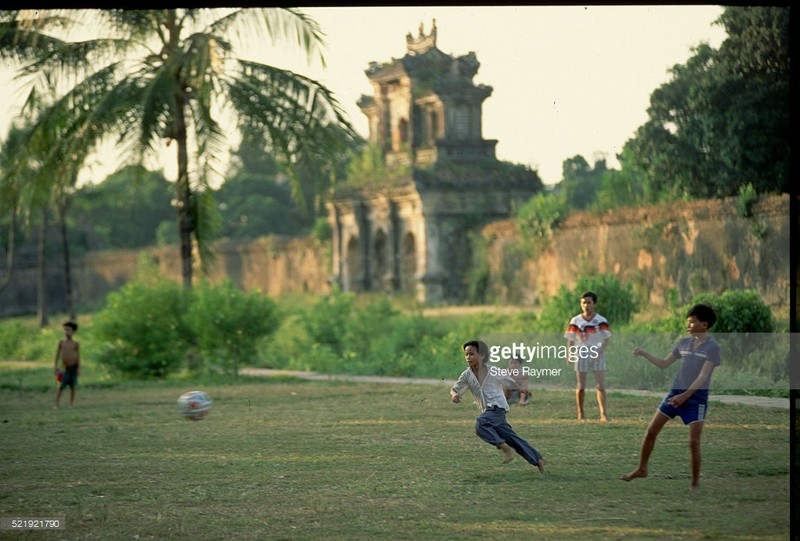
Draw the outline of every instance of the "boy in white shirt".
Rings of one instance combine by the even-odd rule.
[[[608,421],[606,410],[606,392],[604,382],[604,373],[607,367],[604,352],[608,345],[611,334],[608,322],[604,317],[596,313],[597,295],[591,291],[587,291],[582,296],[580,301],[582,312],[571,319],[564,336],[567,340],[570,354],[566,361],[567,365],[573,364],[577,376],[576,391],[577,418],[580,422],[585,420],[584,405],[587,371],[591,369],[595,378],[597,402],[600,412],[600,421]]]
[[[468,340],[462,347],[468,367],[460,376],[450,391],[452,401],[458,404],[468,387],[480,408],[482,414],[476,419],[475,432],[481,439],[503,451],[503,464],[513,460],[515,451],[527,461],[538,468],[540,473],[544,473],[545,460],[535,448],[522,438],[518,436],[506,420],[506,413],[510,410],[504,394],[504,385],[516,385],[514,379],[497,371],[490,370],[486,363],[489,351],[486,343],[480,340]]]

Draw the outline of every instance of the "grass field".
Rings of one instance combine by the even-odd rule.
[[[472,403],[451,404],[446,386],[299,381],[286,378],[242,379],[240,384],[202,385],[215,401],[210,417],[198,422],[184,421],[177,412],[177,396],[198,386],[174,382],[79,388],[75,408],[52,409],[53,392],[0,390],[0,517],[63,517],[67,527],[60,531],[0,531],[0,539],[117,540],[264,540],[301,539],[382,540],[551,539],[555,540],[664,539],[776,540],[789,538],[789,423],[787,411],[711,403],[703,441],[703,478],[699,492],[689,494],[688,430],[679,422],[668,423],[655,448],[649,478],[624,484],[616,476],[635,467],[640,440],[659,399],[609,394],[610,424],[574,422],[574,394],[560,391],[536,391],[531,407],[513,406],[508,421],[543,453],[549,463],[545,476],[519,458],[502,466],[501,453],[476,438],[472,427],[478,411]],[[587,414],[593,417],[597,411],[589,395]]]

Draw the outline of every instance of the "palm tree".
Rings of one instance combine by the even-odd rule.
[[[235,119],[238,127],[263,134],[268,150],[289,170],[298,199],[302,195],[293,167],[300,160],[332,159],[358,137],[332,93],[320,83],[296,73],[237,57],[234,50],[253,40],[293,38],[309,57],[322,57],[323,38],[317,23],[299,11],[291,8],[259,8],[249,9],[77,10],[0,12],[0,56],[22,62],[21,73],[35,81],[41,74],[51,74],[69,87],[33,124],[32,134],[60,125],[59,139],[47,157],[54,162],[67,157],[83,158],[107,136],[114,135],[131,162],[142,164],[147,157],[155,155],[163,144],[175,144],[177,167],[175,195],[184,287],[191,288],[195,247],[202,264],[209,260],[211,197],[209,181],[226,149],[224,131],[217,120],[228,114]],[[66,31],[83,22],[95,33],[107,33],[87,40],[75,40]]]
[[[37,273],[37,315],[42,328],[48,324],[46,289],[46,249],[49,217],[51,208],[56,208],[59,217],[64,259],[66,310],[72,320],[75,316],[71,280],[71,267],[69,255],[66,221],[67,210],[80,167],[86,159],[87,147],[78,148],[68,155],[63,154],[62,135],[68,132],[76,117],[74,109],[68,111],[70,115],[42,114],[55,97],[51,92],[49,97],[32,90],[21,112],[20,124],[11,126],[6,140],[0,148],[0,163],[3,173],[0,179],[0,191],[5,197],[0,211],[10,214],[7,266],[9,271],[5,279],[10,279],[14,261],[14,229],[20,216],[27,230],[38,218]],[[33,126],[38,116],[39,128],[34,130]],[[46,73],[43,80],[48,81],[50,76]],[[6,285],[0,281],[0,289]]]

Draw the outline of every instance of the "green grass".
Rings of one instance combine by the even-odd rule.
[[[471,403],[451,404],[446,385],[400,385],[243,378],[239,384],[171,382],[79,387],[75,407],[53,410],[54,383],[47,391],[0,389],[0,516],[61,516],[67,521],[63,532],[0,532],[0,539],[141,540],[303,539],[380,540],[555,539],[705,539],[744,540],[789,538],[789,431],[787,411],[712,403],[704,435],[703,478],[699,492],[689,494],[688,430],[678,422],[668,423],[655,448],[649,478],[624,484],[616,476],[635,467],[641,437],[659,399],[610,394],[610,424],[574,422],[574,394],[560,391],[536,391],[532,406],[513,408],[508,421],[550,461],[544,477],[520,458],[502,466],[500,452],[479,440],[472,431],[477,410]],[[196,423],[179,416],[176,401],[182,392],[200,387],[215,399],[210,417]],[[589,416],[596,415],[596,406],[587,399]]]

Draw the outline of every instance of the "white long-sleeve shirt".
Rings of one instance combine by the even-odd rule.
[[[487,366],[487,375],[483,382],[479,382],[473,371],[469,368],[463,371],[450,391],[462,397],[468,387],[472,394],[481,412],[482,413],[492,406],[497,406],[509,412],[509,406],[504,394],[504,386],[512,388],[518,388],[519,386],[511,376],[501,375],[495,366]]]

